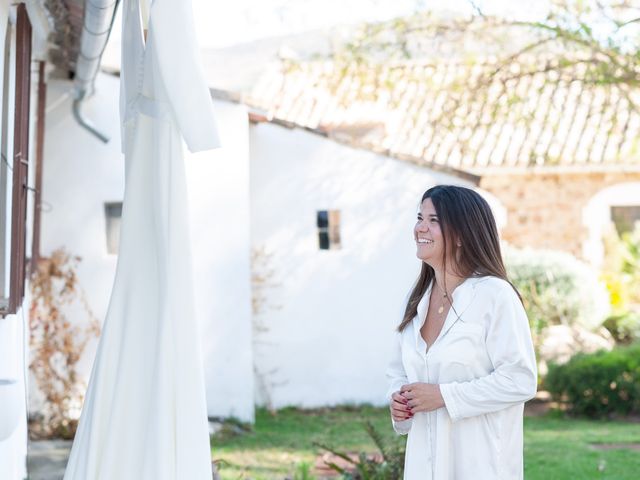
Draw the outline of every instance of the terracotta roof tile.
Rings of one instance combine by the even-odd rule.
[[[359,145],[367,145],[374,150],[411,158],[425,164],[439,165],[481,174],[493,169],[569,168],[578,169],[596,169],[604,167],[640,167],[638,140],[640,133],[640,116],[619,87],[595,85],[561,78],[550,66],[550,60],[536,57],[526,66],[515,64],[496,73],[490,83],[479,86],[496,67],[493,62],[469,63],[457,61],[413,62],[385,67],[377,72],[351,68],[342,77],[334,64],[328,61],[303,63],[296,68],[275,67],[264,75],[243,101],[266,112],[270,117],[307,128],[337,133]],[[630,92],[635,104],[640,98],[638,90]],[[535,68],[537,72],[529,76],[527,68]]]

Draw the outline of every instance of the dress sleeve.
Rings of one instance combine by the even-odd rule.
[[[494,369],[489,375],[469,381],[449,383],[440,385],[441,393],[452,421],[496,411],[527,401],[535,396],[537,385],[537,372],[535,355],[526,313],[515,291],[510,286],[501,290],[496,299],[489,322],[486,339],[486,347]]]
[[[213,111],[213,104],[200,61],[198,45],[196,39],[191,0],[155,0],[152,5],[150,33],[152,31],[158,66],[171,108],[182,135],[190,151],[195,152],[220,147],[219,137]]]
[[[389,388],[386,397],[388,402],[390,402],[393,393],[399,391],[401,386],[409,383],[402,361],[401,344],[402,337],[400,333],[396,333],[393,352],[386,373],[387,378],[389,382]],[[396,421],[392,419],[392,424],[395,431],[399,434],[407,434],[411,427],[412,419],[408,419],[403,421]]]

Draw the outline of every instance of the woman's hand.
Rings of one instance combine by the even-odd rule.
[[[444,400],[441,394],[439,385],[435,384],[419,383],[414,383],[401,386],[400,395],[407,400],[406,404],[409,408],[410,413],[414,414],[418,412],[429,412],[445,406]]]
[[[391,415],[394,421],[398,422],[406,420],[412,418],[413,414],[409,411],[409,407],[407,405],[407,401],[400,393],[399,391],[392,394],[392,397],[390,403],[390,407]]]

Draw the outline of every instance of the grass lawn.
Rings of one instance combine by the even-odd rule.
[[[212,438],[212,454],[214,459],[223,461],[220,471],[223,480],[282,480],[292,476],[301,463],[315,464],[320,451],[312,442],[328,444],[341,451],[375,451],[374,445],[362,427],[363,421],[368,420],[391,441],[400,441],[391,430],[387,409],[362,406],[306,411],[294,409],[280,410],[274,417],[262,408],[256,412],[256,423],[252,432],[235,434],[231,425]],[[526,417],[525,422],[525,480],[587,480],[591,479],[636,480],[640,471],[640,451],[631,448],[595,449],[594,444],[640,444],[640,424],[625,422],[603,422],[562,418],[552,413],[542,417]]]

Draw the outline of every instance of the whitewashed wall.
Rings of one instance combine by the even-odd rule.
[[[0,479],[5,480],[21,480],[26,477],[27,438],[26,375],[28,360],[28,285],[26,297],[16,314],[0,318]],[[10,163],[13,156],[13,124],[15,109],[15,28],[10,51],[9,65],[11,69],[9,76],[12,82],[8,89],[9,97],[8,101],[7,150]],[[7,22],[10,20],[15,27],[15,8],[10,7],[10,1],[0,0],[0,41],[4,47]],[[0,201],[0,206],[8,211],[6,220],[11,224],[11,191],[5,189],[4,181],[0,193],[4,197],[4,201]],[[30,193],[28,200],[28,209],[26,248],[30,253],[33,197]],[[35,109],[32,108],[30,122],[30,158],[33,158],[34,146]],[[10,253],[11,237],[9,230],[8,235],[0,240],[3,245],[3,253]],[[35,91],[36,79],[32,79],[32,87],[31,103],[35,105]],[[29,185],[34,186],[34,168],[29,169]],[[0,105],[4,91],[3,79],[0,77]],[[11,183],[11,171],[5,180]],[[4,67],[4,56],[0,65]],[[8,255],[3,261],[9,261]],[[5,284],[8,288],[8,277]]]
[[[460,179],[369,152],[354,149],[301,129],[289,129],[273,124],[258,124],[251,128],[251,179],[252,247],[264,249],[270,260],[263,270],[273,269],[265,310],[254,321],[267,331],[256,332],[254,353],[257,371],[257,401],[276,407],[291,405],[310,407],[346,403],[383,404],[386,385],[384,373],[391,349],[393,331],[399,322],[406,296],[419,270],[412,233],[420,198],[426,189],[437,183],[466,184]],[[316,210],[339,209],[342,217],[342,250],[319,251],[316,223]]]
[[[87,297],[88,303],[100,321],[104,320],[115,271],[117,256],[107,254],[106,244],[104,202],[115,202],[123,200],[123,186],[124,166],[120,150],[118,110],[118,78],[100,75],[96,86],[98,94],[85,104],[84,113],[96,127],[112,138],[106,145],[80,127],[74,119],[71,112],[72,98],[71,83],[53,80],[48,83],[46,124],[43,166],[43,205],[41,217],[41,255],[48,256],[56,249],[63,247],[70,253],[81,257],[78,273],[79,281]],[[97,342],[89,343],[79,368],[82,378],[88,380]],[[72,321],[87,321],[82,312],[78,311]],[[33,400],[37,402],[38,396],[34,390]]]
[[[16,315],[10,315],[0,320],[0,478],[8,480],[21,480],[26,477],[27,431],[25,393],[26,347],[28,340],[28,310],[26,300]]]
[[[192,244],[197,290],[195,294],[205,364],[208,410],[210,416],[233,415],[245,421],[253,420],[253,392],[250,313],[248,156],[246,111],[240,105],[219,104],[217,110],[224,148],[186,157],[191,205]],[[104,319],[115,272],[116,256],[107,254],[104,202],[119,202],[123,199],[124,171],[123,157],[120,152],[117,78],[102,74],[97,79],[95,96],[85,103],[84,113],[100,129],[113,139],[107,144],[103,144],[78,125],[72,117],[69,82],[49,84],[43,186],[43,198],[46,203],[42,218],[42,249],[44,256],[60,246],[83,258],[78,273],[90,305],[100,320]],[[82,376],[88,379],[96,345],[91,344],[81,366]],[[232,333],[233,343],[228,337]]]
[[[253,383],[253,361],[252,348],[250,262],[249,130],[247,112],[244,107],[224,102],[216,102],[215,106],[223,147],[219,149],[190,156],[186,162],[190,197],[197,308],[199,316],[205,320],[201,330],[203,354],[205,365],[208,411],[210,416],[222,417],[233,416],[242,420],[254,422]]]

